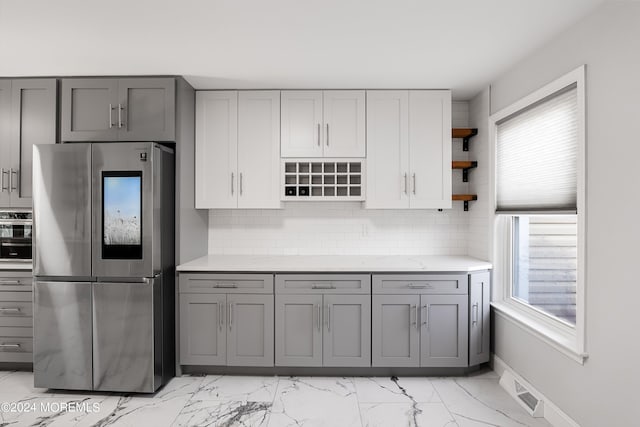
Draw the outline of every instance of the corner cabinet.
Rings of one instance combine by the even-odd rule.
[[[273,276],[261,274],[235,274],[181,273],[179,277],[180,295],[180,364],[185,365],[267,366],[273,366],[274,323]]]
[[[281,140],[281,157],[286,158],[360,158],[366,156],[365,123],[365,90],[329,90],[327,91],[282,91]]]
[[[366,209],[435,209],[452,208],[451,168],[451,92],[447,90],[404,90],[400,91],[388,90],[368,90],[367,95],[367,178]]]
[[[32,207],[32,160],[33,144],[56,144],[57,98],[57,83],[55,79],[15,79],[11,80],[0,80],[0,207]]]
[[[280,208],[280,156],[279,151],[280,133],[280,91],[198,91],[196,95],[196,208],[203,209],[230,208]]]
[[[61,128],[61,138],[63,142],[85,141],[175,141],[175,128],[176,114],[175,101],[176,83],[175,78],[72,78],[62,79]]]

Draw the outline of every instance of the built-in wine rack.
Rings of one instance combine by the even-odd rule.
[[[332,160],[322,159],[311,160],[307,159],[287,159],[282,161],[282,200],[347,200],[360,201],[364,200],[364,159],[351,160],[347,159]]]

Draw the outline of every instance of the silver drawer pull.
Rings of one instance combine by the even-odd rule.
[[[239,286],[235,283],[218,283],[213,287],[218,288],[236,288]]]
[[[21,344],[17,343],[0,343],[0,349],[14,349],[18,350],[21,349]]]
[[[23,284],[18,280],[0,280],[0,286],[18,286]]]
[[[408,286],[409,288],[414,289],[419,289],[432,288],[432,285],[428,283],[421,285],[423,284],[419,284],[409,283]]]
[[[4,307],[0,307],[0,313],[21,313],[21,308],[13,308],[15,307],[8,308]]]
[[[336,288],[333,284],[313,283],[312,284],[311,288],[314,289],[334,289]]]

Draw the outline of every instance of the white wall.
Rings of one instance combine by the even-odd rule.
[[[288,254],[292,255],[343,254],[382,255],[387,254],[466,255],[468,250],[468,237],[470,212],[464,212],[462,202],[454,202],[452,209],[439,212],[435,210],[365,210],[360,202],[285,202],[281,210],[211,210],[209,214],[209,254]],[[469,123],[469,104],[465,102],[454,102],[452,106],[452,122],[454,127],[467,127]],[[469,184],[462,182],[461,171],[453,171],[453,193],[465,193],[469,192]],[[467,160],[470,154],[462,151],[462,141],[452,140],[452,157],[456,160]]]
[[[609,2],[601,7],[491,84],[491,110],[495,112],[558,77],[582,64],[587,64],[587,159],[586,344],[589,357],[583,367],[508,321],[496,317],[494,341],[496,354],[582,426],[624,426],[639,425],[638,416],[640,369],[637,360],[640,350],[638,307],[640,292],[637,269],[640,235],[638,191],[638,173],[632,162],[640,157],[640,19],[640,3]]]

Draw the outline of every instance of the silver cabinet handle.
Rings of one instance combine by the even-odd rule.
[[[232,330],[233,318],[233,303],[229,303],[228,305],[229,317],[229,330]]]
[[[118,104],[118,127],[121,128],[124,126],[122,118],[122,113],[124,109],[124,107],[122,104]]]
[[[15,307],[0,307],[0,313],[21,313],[21,308]]]
[[[18,280],[0,280],[0,286],[11,286],[22,285],[22,283]]]
[[[216,288],[236,288],[239,286],[235,283],[217,283],[213,286]]]
[[[428,332],[430,329],[430,322],[428,321],[429,319],[429,304],[425,305],[426,313],[425,322]]]
[[[329,125],[327,122],[326,127],[326,144],[328,148],[329,145]]]
[[[422,319],[421,325],[427,325],[427,314],[423,312],[427,309],[427,305],[423,305],[422,307],[421,305],[421,315]]]
[[[5,186],[5,175],[9,175],[9,171],[5,170],[4,168],[0,168],[1,178],[0,192],[1,191],[9,190],[9,186]]]
[[[231,176],[231,195],[235,194],[234,193],[234,174],[232,171]]]
[[[476,302],[473,306],[473,318],[472,325],[474,325],[478,323],[478,303]]]
[[[219,328],[221,332],[223,330],[224,320],[224,304],[220,304],[219,307]]]
[[[318,331],[321,331],[321,321],[320,304],[316,305],[317,319],[317,327]]]
[[[242,195],[243,193],[243,175],[242,171],[239,175],[239,194]]]
[[[17,188],[18,170],[14,170],[13,168],[10,168],[9,175],[9,194],[13,191],[17,191]],[[14,187],[14,181],[13,177],[15,173],[16,184]]]
[[[331,283],[327,285],[320,283],[312,283],[311,288],[314,289],[335,289],[335,286],[332,284]]]
[[[113,117],[112,111],[113,113],[114,108],[112,104],[109,104],[109,128],[111,129],[113,126]]]
[[[417,307],[416,305],[412,305],[411,308],[412,311],[413,309],[413,320],[411,321],[411,325],[415,326],[417,329]]]
[[[317,125],[317,145],[320,146],[321,144],[321,140],[320,142],[321,136],[321,126],[319,122]]]
[[[418,285],[413,283],[409,283],[408,286],[411,289],[423,289],[431,286],[427,285]]]
[[[331,305],[329,304],[327,304],[327,329],[329,333],[331,330]]]
[[[413,193],[415,196],[416,192],[416,174],[414,173],[412,174],[413,188]]]
[[[407,173],[404,173],[404,193],[407,194],[408,194],[407,183]]]
[[[0,348],[10,348],[19,349],[21,348],[21,344],[17,343],[0,343]]]

